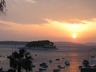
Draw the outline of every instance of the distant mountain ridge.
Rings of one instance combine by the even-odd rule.
[[[85,43],[85,45],[90,46],[96,46],[96,43],[90,42],[89,43]]]
[[[67,42],[54,42],[54,45],[56,45],[56,47],[63,47],[70,48],[74,47],[78,48],[83,47],[85,48],[90,47],[96,47],[96,43],[87,43],[83,44],[79,43]],[[29,41],[0,41],[0,45],[26,45],[28,42]]]
[[[28,43],[27,41],[0,41],[0,45],[24,45]]]
[[[83,47],[88,47],[84,44],[79,43],[67,42],[54,42],[55,45],[59,47],[66,47],[67,48],[72,47],[70,48],[75,47],[77,48],[80,47],[78,48]]]

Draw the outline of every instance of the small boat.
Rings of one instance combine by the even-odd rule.
[[[58,68],[62,66],[60,65],[57,66]]]
[[[5,56],[2,57],[5,58]]]
[[[66,67],[64,66],[58,65],[57,67],[60,69],[62,69]]]
[[[70,65],[70,63],[68,59],[68,55],[66,51],[66,56],[65,65],[68,66]]]
[[[39,70],[47,70],[47,68],[39,68]]]
[[[64,59],[66,58],[61,58]]]
[[[70,62],[69,61],[65,61],[65,65],[68,66],[70,65]]]
[[[35,67],[35,64],[32,64],[32,67]]]
[[[52,63],[52,60],[49,60],[50,63]]]
[[[42,66],[44,66],[48,64],[44,62],[43,62],[39,65]]]
[[[91,66],[89,65],[89,61],[87,60],[83,60],[82,65],[81,69],[80,67],[81,72],[96,72],[96,66]]]
[[[48,65],[44,65],[43,68],[48,68]]]
[[[53,72],[60,72],[60,69],[53,69]]]
[[[66,66],[62,66],[58,68],[63,69],[66,68],[64,67]]]
[[[89,67],[89,61],[87,60],[83,60],[82,64],[83,66],[81,67]]]
[[[91,56],[91,58],[95,58],[95,56]]]
[[[95,60],[95,56],[91,56],[91,60]]]
[[[1,58],[3,56],[1,55],[0,55]]]
[[[57,58],[56,57],[56,61],[59,61],[61,59]]]
[[[38,54],[34,55],[37,56],[37,55]]]

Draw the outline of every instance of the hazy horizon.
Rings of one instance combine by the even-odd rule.
[[[44,40],[59,41],[70,42],[81,43],[85,43],[92,42],[96,43],[96,24],[96,7],[95,9],[96,4],[96,0],[6,0],[6,9],[8,10],[6,14],[7,14],[6,16],[1,14],[0,17],[0,41],[25,41]]]
[[[65,43],[77,43],[77,44],[96,44],[96,42],[84,42],[84,43],[81,42],[71,42],[71,41],[51,41],[50,39],[49,41],[51,41],[51,42],[64,43],[65,42]],[[13,42],[32,42],[32,41],[40,41],[40,40],[31,40],[31,41],[19,41],[20,40],[16,41],[16,40],[11,40],[9,41],[9,40],[2,40],[2,41],[0,41],[0,42],[10,42],[13,41]],[[42,41],[42,40],[41,40]]]

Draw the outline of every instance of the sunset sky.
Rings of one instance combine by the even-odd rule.
[[[6,16],[1,14],[0,17],[0,41],[25,41],[42,40],[60,41],[73,42],[83,43],[90,42],[96,42],[96,0],[5,0],[6,2],[7,8],[6,6],[7,11]]]

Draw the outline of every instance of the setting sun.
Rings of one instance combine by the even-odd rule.
[[[76,38],[76,34],[75,33],[72,37],[72,38]]]

